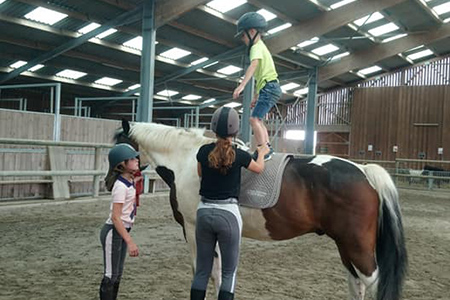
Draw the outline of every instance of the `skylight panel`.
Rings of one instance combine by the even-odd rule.
[[[139,88],[140,88],[141,85],[139,84],[135,84],[133,85],[128,87],[127,90],[133,90]]]
[[[52,25],[67,17],[69,15],[52,10],[42,7],[38,7],[24,16],[26,18],[35,21],[47,24]]]
[[[179,103],[188,104],[188,105],[192,105],[192,102],[191,101],[181,100],[180,99]]]
[[[443,21],[445,23],[449,23],[450,22],[450,18],[448,18]]]
[[[384,17],[381,13],[377,12],[374,13],[366,16],[355,21],[354,22],[355,25],[360,26],[369,24],[384,18]]]
[[[214,0],[206,4],[209,7],[218,11],[222,13],[224,13],[242,5],[246,3],[248,1],[244,0]]]
[[[101,26],[100,25],[100,24],[93,22],[88,25],[83,27],[84,28],[79,29],[78,32],[82,34],[85,34],[92,31],[93,30]]]
[[[169,59],[176,60],[191,54],[191,52],[175,47],[171,49],[161,53],[159,54],[162,56]]]
[[[358,72],[359,73],[363,75],[366,75],[374,73],[379,71],[383,69],[376,65],[374,66],[363,69]]]
[[[142,50],[143,39],[142,36],[138,36],[132,39],[127,41],[128,42],[123,43],[123,47],[124,46],[140,50]]]
[[[98,39],[102,39],[116,32],[117,32],[117,30],[113,28],[109,29],[102,33],[96,36]]]
[[[230,103],[223,105],[226,107],[228,107],[233,108],[238,107],[242,105],[242,103],[234,102],[230,102]]]
[[[56,76],[63,77],[76,80],[86,75],[87,75],[87,73],[76,71],[68,69],[64,69],[66,70],[61,71],[56,74]]]
[[[165,89],[167,90],[163,90],[157,93],[157,95],[168,97],[171,97],[176,95],[180,93],[177,91],[169,90]]]
[[[344,6],[357,0],[344,0],[342,1],[341,1],[331,5],[330,8],[332,9],[336,9],[340,7]]]
[[[0,4],[1,4],[7,0],[0,0]]]
[[[327,45],[317,48],[313,49],[312,52],[317,55],[322,56],[329,53],[339,50],[339,47],[336,46],[332,44],[327,44]]]
[[[281,88],[284,91],[288,91],[296,88],[300,86],[299,84],[295,83],[287,83],[289,84],[282,85]]]
[[[44,67],[44,65],[40,64],[38,64],[34,66],[29,69],[28,71],[33,72],[34,72]]]
[[[276,18],[277,16],[271,12],[265,9],[261,9],[256,12],[263,16],[266,20],[267,22],[271,21],[271,20]]]
[[[122,80],[121,80],[113,78],[108,77],[104,77],[95,81],[95,83],[108,86],[113,86],[118,84],[124,81]]]
[[[208,60],[210,58],[204,57],[199,59],[198,59],[192,62],[191,61],[191,65],[195,65],[199,64]]]
[[[341,53],[332,57],[331,59],[332,61],[335,60],[342,58],[346,56],[350,55],[350,52],[346,51],[348,52]]]
[[[307,87],[300,89],[294,92],[294,96],[298,96],[297,97],[308,94],[309,88]]]
[[[205,104],[210,103],[216,100],[215,98],[210,98],[210,99],[203,101],[202,104]]]
[[[198,100],[202,98],[203,97],[196,95],[192,94],[188,94],[190,95],[187,95],[181,98],[184,100]]]
[[[218,72],[226,75],[230,75],[235,73],[243,69],[239,68],[241,67],[238,67],[231,65],[226,67],[225,67],[218,70],[216,71]]]
[[[316,43],[320,40],[319,39],[318,37],[315,37],[311,39],[298,44],[297,46],[301,48],[303,48]]]
[[[25,65],[26,64],[28,63],[25,61],[20,60],[10,65],[9,67],[16,69],[21,67]]]
[[[214,61],[216,62],[213,62],[203,67],[203,68],[207,68],[217,64],[220,62],[218,61]]]
[[[382,43],[387,43],[400,38],[404,37],[408,35],[409,34],[406,33],[397,35],[394,36],[383,40]]]
[[[400,28],[392,22],[375,28],[368,31],[371,35],[376,36],[380,36],[386,33],[388,33],[396,30]]]
[[[408,55],[407,58],[413,60],[415,60],[429,56],[434,55],[434,54],[431,50],[427,49],[413,54]]]
[[[450,12],[450,1],[448,2],[447,2],[437,6],[434,6],[432,9],[439,15],[444,14]]]
[[[273,34],[286,29],[292,26],[292,24],[290,23],[286,23],[284,24],[279,26],[272,29],[268,31],[268,34]]]

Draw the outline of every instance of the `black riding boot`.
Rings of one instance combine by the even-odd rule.
[[[191,289],[190,300],[204,300],[206,295],[206,291],[205,290],[201,290]]]
[[[114,286],[113,295],[113,300],[116,300],[118,295],[119,286],[120,284],[120,280],[118,280],[114,283],[113,288]]]
[[[110,278],[104,277],[102,280],[100,287],[100,300],[114,300],[114,286]]]
[[[229,292],[224,291],[220,291],[218,296],[218,300],[233,300],[234,298],[234,294]]]

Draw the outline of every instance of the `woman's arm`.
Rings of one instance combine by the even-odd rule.
[[[265,164],[264,159],[265,154],[269,153],[270,150],[266,143],[265,144],[258,147],[257,146],[258,156],[256,161],[252,159],[247,169],[253,172],[258,174],[262,172],[264,169]]]
[[[123,205],[122,203],[113,203],[112,218],[113,223],[115,228],[127,244],[128,248],[129,255],[132,257],[138,256],[139,255],[139,251],[137,246],[133,241],[130,235],[123,225],[121,218],[122,213]]]
[[[199,177],[202,177],[202,173],[201,164],[199,161],[197,164],[197,172]]]

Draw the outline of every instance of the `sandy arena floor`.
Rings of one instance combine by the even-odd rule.
[[[0,205],[0,230],[1,234],[0,253],[0,300],[20,299],[73,300],[98,299],[98,286],[102,276],[102,261],[99,231],[107,216],[109,204],[109,197],[101,200],[81,200],[48,204],[18,205]],[[243,240],[236,292],[236,300],[347,299],[346,273],[340,262],[337,250],[331,239],[312,234],[284,242],[260,242],[247,239]],[[138,258],[127,258],[119,299],[123,300],[156,299],[189,299],[189,290],[192,277],[187,248],[184,242],[181,229],[172,218],[167,195],[143,198],[132,234],[142,253]],[[404,300],[427,300],[450,299],[450,195],[418,191],[403,191],[401,197],[410,263],[409,272],[404,290]],[[214,299],[210,290],[208,300]]]

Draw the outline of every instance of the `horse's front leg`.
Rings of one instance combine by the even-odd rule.
[[[221,256],[219,246],[217,242],[215,249],[215,252],[213,266],[211,272],[211,278],[214,284],[216,293],[216,296],[218,296],[220,289],[222,277],[221,278],[222,273]]]
[[[188,245],[189,255],[190,253],[191,264],[193,275],[195,275],[196,265],[196,255],[197,251],[196,247],[195,230],[195,224],[191,224],[187,223],[185,225],[186,238]]]
[[[349,295],[349,300],[364,300],[366,288],[365,284],[358,278],[349,272],[348,273],[348,279],[349,291],[350,297]]]

